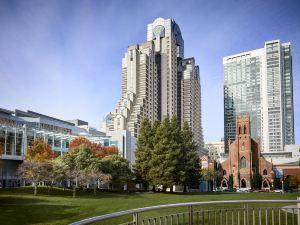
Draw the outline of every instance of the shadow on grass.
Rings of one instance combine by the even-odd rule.
[[[50,223],[65,224],[61,221],[68,219],[77,215],[78,213],[68,212],[70,209],[77,208],[77,206],[72,206],[60,205],[41,199],[37,197],[28,198],[7,196],[0,196],[0,224],[6,224],[15,225],[19,224],[26,225],[38,223],[43,224],[52,224]]]
[[[93,190],[88,190],[84,191],[80,189],[77,189],[76,194],[76,198],[101,198],[99,199],[106,198],[117,198],[121,197],[126,198],[131,198],[135,196],[139,196],[139,194],[137,193],[131,193],[123,191],[108,191],[98,190],[96,196],[94,196]],[[56,197],[71,197],[72,199],[73,194],[73,190],[71,189],[66,189],[64,190],[61,188],[54,187],[49,189],[48,187],[38,187],[38,192],[37,196]],[[27,186],[29,187],[10,188],[6,188],[0,189],[0,196],[3,195],[9,195],[26,196],[31,195],[33,198],[33,187]]]

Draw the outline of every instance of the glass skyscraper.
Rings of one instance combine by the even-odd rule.
[[[293,101],[292,60],[290,43],[285,43],[281,44],[279,40],[266,42],[264,48],[259,49],[234,55],[223,58],[224,74],[224,109],[225,151],[228,152],[228,141],[234,141],[236,136],[235,129],[236,117],[239,116],[249,114],[251,122],[251,135],[253,139],[260,141],[262,152],[266,154],[270,154],[283,151],[285,145],[290,144],[294,144],[294,124]]]

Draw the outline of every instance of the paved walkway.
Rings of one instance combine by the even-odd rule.
[[[282,207],[282,210],[287,212],[290,213],[298,214],[298,212],[297,205],[288,205],[290,206],[286,206]]]

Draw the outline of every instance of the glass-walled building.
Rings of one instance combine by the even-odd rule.
[[[260,99],[261,91],[261,56],[260,58],[261,51],[258,50],[240,55],[233,56],[227,59],[224,65],[224,112],[225,144],[226,152],[228,152],[228,141],[234,141],[236,137],[235,131],[236,127],[236,117],[241,115],[245,116],[249,113],[251,124],[251,137],[257,141],[261,135],[261,97]]]
[[[11,111],[0,108],[0,187],[14,186],[18,186],[18,180],[16,176],[16,171],[18,166],[23,160],[26,153],[26,149],[33,144],[34,140],[40,138],[50,145],[55,152],[59,155],[61,155],[68,151],[69,143],[78,136],[83,136],[90,140],[93,143],[97,143],[103,146],[115,146],[119,147],[117,141],[112,141],[110,137],[106,136],[105,133],[92,129],[86,123],[81,127],[74,123],[68,122],[30,111],[25,112],[20,110]]]
[[[237,116],[241,116],[250,115],[251,125],[251,135],[253,139],[260,142],[262,152],[265,156],[270,155],[279,154],[284,151],[286,145],[294,144],[294,119],[293,96],[293,83],[292,66],[291,43],[282,43],[278,40],[266,42],[264,48],[229,56],[223,58],[224,74],[224,111],[225,151],[228,152],[228,141],[234,141],[236,137],[235,130],[235,122]]]

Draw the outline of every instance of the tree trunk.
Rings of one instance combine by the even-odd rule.
[[[147,191],[148,189],[148,182],[145,182],[144,185],[144,190]]]
[[[174,185],[170,186],[170,193],[173,193],[173,186]]]
[[[37,194],[37,185],[38,184],[34,183],[34,196],[38,195]]]
[[[182,191],[187,192],[187,185],[184,185],[184,190]]]
[[[96,191],[97,187],[95,185],[94,190],[94,196],[96,196],[96,195],[97,189]]]
[[[166,186],[163,185],[162,190],[162,192],[166,192]]]
[[[152,187],[152,191],[155,192],[156,191],[155,186],[154,184]]]
[[[73,189],[73,198],[77,197],[76,196],[76,186],[74,186]]]

